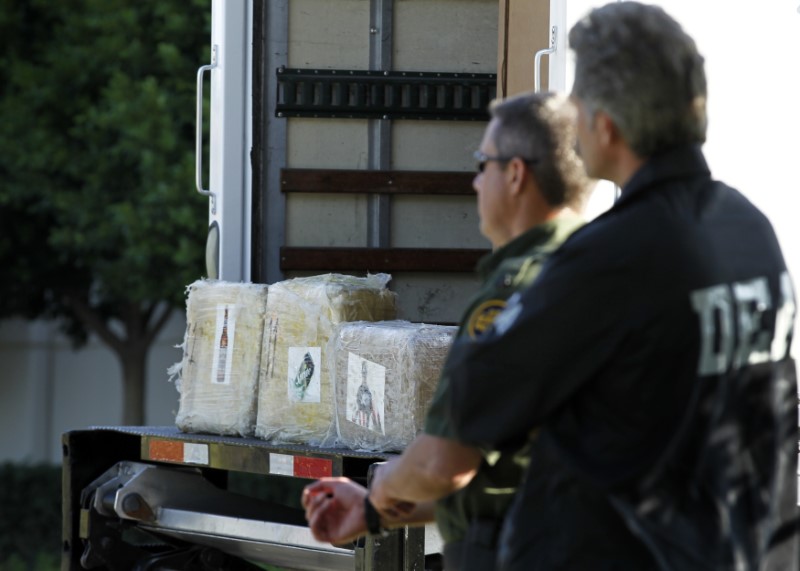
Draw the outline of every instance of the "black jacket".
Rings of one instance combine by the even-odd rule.
[[[531,535],[531,530],[555,527],[565,549],[581,545],[590,552],[597,547],[594,569],[635,567],[606,558],[604,544],[616,543],[620,554],[645,548],[660,569],[798,569],[800,555],[797,498],[797,390],[794,365],[789,356],[795,307],[792,285],[776,237],[767,219],[737,191],[712,179],[700,149],[687,146],[650,159],[631,179],[612,209],[573,235],[551,258],[536,283],[510,303],[489,334],[473,342],[457,341],[443,371],[454,383],[447,414],[459,438],[468,444],[500,448],[539,427],[527,478],[504,532],[506,569],[555,569],[536,554],[546,552],[546,542]],[[537,519],[543,496],[565,501],[545,526]],[[629,536],[614,527],[624,519]],[[596,532],[605,524],[610,533]]]

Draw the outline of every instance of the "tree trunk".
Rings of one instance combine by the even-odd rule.
[[[142,349],[126,347],[125,353],[120,356],[122,362],[123,376],[123,424],[140,426],[145,424],[144,412],[145,408],[146,384],[146,366],[148,347]]]
[[[127,319],[125,324],[128,337],[118,345],[118,354],[122,363],[123,373],[123,425],[145,425],[145,405],[147,374],[147,359],[149,351],[157,336],[168,320],[174,309],[164,303],[151,305],[142,312],[139,305],[131,304],[127,313]]]
[[[162,302],[151,303],[143,306],[135,302],[130,302],[122,306],[117,318],[122,321],[126,333],[124,337],[116,334],[109,326],[109,317],[103,316],[85,302],[83,297],[72,295],[68,291],[64,296],[64,303],[73,310],[87,330],[95,332],[106,345],[117,354],[122,367],[123,381],[123,425],[145,425],[146,366],[149,350],[156,337],[168,320],[173,310],[168,304]]]

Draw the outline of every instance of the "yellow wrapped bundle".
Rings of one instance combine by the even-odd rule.
[[[176,419],[176,426],[184,432],[203,432],[217,434],[251,436],[255,431],[258,379],[268,287],[262,284],[231,283],[214,280],[199,280],[187,287],[187,327],[183,346],[184,352],[181,363],[170,370],[180,394],[179,409]]]
[[[406,447],[423,428],[425,415],[435,390],[441,370],[458,327],[421,324],[404,321],[388,321],[376,323],[359,322],[343,324],[337,327],[334,344],[334,352],[336,363],[334,380],[336,397],[338,445],[353,449],[376,451],[399,451]]]
[[[396,315],[396,295],[386,288],[391,276],[378,273],[364,278],[335,274],[317,276],[289,280],[270,285],[260,374],[256,436],[275,442],[319,445],[328,441],[334,431],[334,407],[328,343],[337,324],[350,321],[372,321],[394,319]]]

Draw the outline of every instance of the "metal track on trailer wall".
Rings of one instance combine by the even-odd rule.
[[[496,74],[430,72],[305,69],[289,69],[281,66],[276,73],[279,91],[275,112],[278,117],[348,118],[424,120],[488,120],[488,105],[496,94]]]

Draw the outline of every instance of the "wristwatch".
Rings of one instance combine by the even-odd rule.
[[[370,535],[379,535],[384,536],[388,535],[388,531],[381,526],[380,515],[372,503],[369,498],[369,494],[367,494],[364,499],[364,510],[367,530]]]

